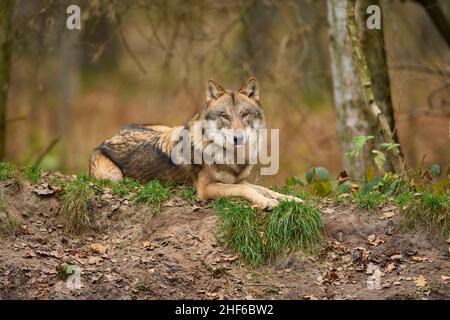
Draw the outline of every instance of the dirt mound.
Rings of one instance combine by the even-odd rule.
[[[314,256],[297,253],[291,253],[270,264],[258,267],[251,267],[241,262],[233,251],[223,247],[218,236],[218,218],[207,203],[190,204],[177,197],[171,198],[156,213],[146,205],[136,206],[127,198],[105,193],[97,196],[90,209],[91,228],[78,235],[66,233],[57,218],[61,206],[58,191],[39,192],[39,188],[28,183],[9,180],[0,183],[5,205],[1,219],[15,218],[17,227],[14,233],[3,231],[0,252],[0,299],[176,299],[181,298],[204,299],[391,299],[446,299],[450,298],[449,281],[449,249],[445,241],[432,240],[425,232],[407,233],[400,228],[402,217],[394,206],[386,205],[377,213],[362,213],[351,204],[320,203],[324,213],[325,236],[319,252]],[[67,279],[63,271],[68,267],[77,271]]]

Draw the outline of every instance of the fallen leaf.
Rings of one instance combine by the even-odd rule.
[[[441,279],[444,281],[446,281],[450,279],[450,277],[443,275],[442,277],[441,275]]]
[[[393,210],[391,211],[387,211],[382,213],[382,218],[383,220],[388,219],[394,216],[395,216],[395,211]]]
[[[424,262],[426,261],[431,262],[433,261],[428,258],[429,257],[422,256],[424,257],[418,256],[414,256],[413,255],[412,260],[420,262]]]
[[[386,240],[382,238],[375,238],[377,237],[373,234],[368,237],[368,241],[371,245],[375,246],[379,246],[377,245],[382,244],[386,242]]]
[[[415,281],[417,287],[425,287],[427,285],[427,281],[422,275],[418,275],[420,276],[416,278]]]
[[[48,184],[49,183],[43,183],[45,184],[38,185],[34,187],[33,187],[32,191],[39,195],[45,196],[50,195],[52,195],[57,192],[61,192],[62,190],[62,189],[58,187],[54,187]]]
[[[396,269],[396,267],[394,263],[389,263],[391,264],[387,265],[386,270],[387,272],[391,272]]]
[[[90,256],[88,259],[88,264],[93,264],[97,265],[98,264],[101,262],[102,262],[102,258],[97,256]]]
[[[106,254],[108,247],[98,243],[94,243],[90,245],[91,250],[95,253],[104,254]]]
[[[158,246],[156,244],[149,241],[143,241],[142,244],[143,248],[147,250],[152,250]]]
[[[151,246],[151,242],[149,241],[143,241],[142,244],[143,247],[146,248],[150,247]]]
[[[306,300],[319,300],[318,298],[313,295],[307,295],[302,297]]]
[[[392,260],[396,260],[401,261],[403,258],[404,257],[400,254],[396,255],[393,255],[389,258]]]

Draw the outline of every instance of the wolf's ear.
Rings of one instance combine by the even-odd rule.
[[[259,101],[259,86],[258,82],[255,77],[251,77],[239,91],[241,93],[256,101]]]
[[[218,98],[224,93],[225,89],[220,85],[213,80],[209,80],[208,83],[206,97],[207,102],[214,100]]]

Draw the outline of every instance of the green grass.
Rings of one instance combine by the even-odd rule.
[[[75,179],[77,180],[67,182],[64,187],[64,193],[61,200],[60,221],[64,226],[66,231],[71,232],[77,232],[90,225],[89,210],[91,200],[94,195],[94,191],[91,186],[91,182],[88,176],[80,176]]]
[[[129,194],[133,191],[140,187],[141,185],[139,182],[133,179],[127,177],[117,182],[111,182],[110,186],[113,194],[120,196],[125,196]]]
[[[41,168],[37,166],[31,165],[32,166],[27,166],[24,171],[25,177],[26,179],[35,184],[41,182],[42,176],[42,170]]]
[[[258,265],[263,262],[265,258],[265,253],[263,232],[260,226],[263,222],[261,218],[263,215],[257,215],[256,211],[249,207],[248,204],[242,201],[232,201],[226,198],[221,198],[213,202],[213,207],[219,214],[221,218],[221,223],[220,227],[222,240],[227,247],[230,247],[237,251],[242,259]]]
[[[192,205],[197,199],[197,195],[196,190],[194,187],[190,186],[186,186],[180,195],[182,199],[186,201],[188,204]]]
[[[410,201],[404,203],[402,211],[405,215],[404,228],[416,230],[421,226],[425,227],[428,233],[433,235],[436,234],[446,239],[450,234],[450,197],[449,193],[443,194],[424,192],[416,195],[409,196]]]
[[[319,240],[323,223],[321,211],[318,207],[308,204],[293,202],[282,201],[271,213],[268,220],[267,233],[268,243],[270,246],[270,253],[275,255],[280,252],[285,248],[290,248],[294,250],[301,248],[313,249],[315,245]]]
[[[310,249],[319,241],[323,223],[320,209],[311,205],[292,202],[283,202],[271,212],[258,212],[251,208],[245,201],[234,201],[224,198],[214,201],[213,206],[218,213],[221,219],[220,229],[221,233],[221,238],[226,246],[232,248],[238,252],[241,259],[255,265],[274,259],[281,253],[287,250],[297,250],[301,248]]]
[[[380,205],[384,203],[386,199],[384,195],[378,192],[374,191],[368,193],[358,192],[355,195],[355,201],[358,207],[359,208],[363,210],[373,211],[377,211]]]
[[[12,164],[5,162],[0,162],[0,181],[1,181],[13,178],[13,173],[15,169],[15,166]]]
[[[141,187],[133,197],[132,200],[135,203],[146,203],[150,205],[155,207],[159,206],[166,200],[171,196],[171,191],[165,186],[157,180],[152,180],[146,184]]]
[[[395,204],[400,208],[408,207],[414,200],[414,193],[409,191],[405,192],[404,192],[397,195],[395,199]]]

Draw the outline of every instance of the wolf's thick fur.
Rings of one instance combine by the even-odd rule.
[[[284,195],[263,187],[251,184],[246,181],[250,174],[252,167],[250,163],[238,164],[182,164],[176,165],[170,157],[174,147],[180,140],[180,134],[184,128],[193,136],[194,122],[199,121],[203,124],[203,130],[209,130],[221,134],[225,128],[244,132],[249,129],[261,129],[266,127],[264,113],[259,101],[259,86],[256,78],[250,78],[239,91],[226,90],[211,79],[208,83],[206,105],[187,122],[185,126],[171,127],[156,125],[130,125],[120,130],[117,134],[94,149],[90,159],[89,173],[96,178],[118,181],[124,177],[129,177],[145,182],[155,178],[163,181],[172,180],[178,183],[192,183],[196,188],[199,199],[212,199],[220,197],[237,197],[246,199],[258,207],[264,209],[271,209],[277,205],[279,200],[286,200],[303,201],[298,198]],[[200,142],[201,146],[192,138],[192,149],[203,148],[213,141],[214,137],[208,137]],[[235,134],[232,139],[235,146],[239,146],[247,144],[245,134]]]

